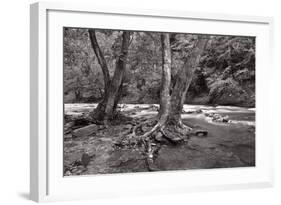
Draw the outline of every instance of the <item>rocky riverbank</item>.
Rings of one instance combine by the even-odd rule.
[[[158,170],[178,170],[195,169],[218,168],[240,167],[255,166],[255,113],[254,109],[227,106],[205,106],[185,105],[183,111],[182,117],[185,124],[197,130],[208,130],[208,135],[192,135],[185,143],[178,145],[173,144],[165,140],[154,145],[157,149],[157,153],[154,160],[154,167]],[[103,125],[89,124],[84,118],[88,113],[92,109],[97,105],[93,104],[65,104],[65,111],[64,142],[64,176],[78,175],[99,174],[133,172],[141,172],[150,171],[147,165],[146,158],[142,151],[142,147],[136,143],[134,146],[120,146],[121,141],[128,138],[128,134],[134,125],[131,121],[139,121],[156,116],[158,105],[123,105],[119,106],[119,110],[127,117],[108,127]]]

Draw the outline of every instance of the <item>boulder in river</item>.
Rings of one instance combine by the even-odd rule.
[[[205,113],[205,116],[209,117],[214,122],[219,122],[228,123],[229,121],[229,117],[227,116],[223,116],[217,113]]]

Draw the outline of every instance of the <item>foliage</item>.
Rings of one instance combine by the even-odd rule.
[[[210,39],[203,55],[197,68],[189,89],[187,93],[186,103],[215,104],[229,104],[247,106],[255,106],[255,37],[229,36],[209,36]],[[89,38],[87,29],[73,28],[64,28],[64,96],[65,102],[98,102],[102,96],[104,91],[103,75],[92,48]],[[154,32],[132,32],[127,60],[127,70],[123,81],[122,96],[121,102],[128,103],[158,103],[159,99],[161,80],[161,54],[160,33]],[[179,34],[171,33],[170,37],[172,53],[172,87],[175,82],[175,75],[187,59],[197,39],[198,35],[192,34]],[[109,30],[96,30],[96,34],[98,42],[107,62],[111,77],[114,71],[116,60],[119,55],[121,42],[121,32]]]
[[[251,37],[216,36],[212,36],[206,49],[205,54],[202,58],[200,66],[203,70],[208,88],[209,92],[209,103],[220,104],[232,104],[248,106],[254,106],[255,102],[255,38]],[[223,96],[222,98],[218,98],[218,96]],[[225,90],[222,86],[226,86]]]
[[[222,105],[239,105],[245,101],[247,100],[247,94],[239,85],[236,81],[231,78],[226,78],[228,79],[216,81],[210,85],[210,89],[209,96],[210,103],[214,103]]]

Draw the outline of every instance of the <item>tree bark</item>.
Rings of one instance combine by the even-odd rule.
[[[162,55],[162,80],[161,84],[160,103],[160,107],[158,115],[158,121],[156,125],[149,131],[140,137],[144,139],[145,139],[155,132],[162,129],[165,125],[167,121],[169,115],[170,107],[170,94],[171,74],[171,51],[169,35],[164,33],[162,34],[161,35]]]
[[[176,124],[174,125],[182,124],[181,119],[181,115],[184,103],[188,89],[192,80],[195,68],[197,67],[201,56],[208,41],[207,37],[203,36],[198,36],[198,38],[197,42],[192,51],[190,55],[186,60],[183,67],[179,70],[176,76],[176,82],[173,89],[171,97],[171,109],[169,115],[169,124]]]
[[[208,41],[208,39],[203,36],[199,36],[197,41],[190,55],[187,59],[184,65],[178,72],[176,78],[176,83],[174,87],[170,97],[171,73],[171,49],[170,45],[169,34],[161,34],[162,52],[162,81],[160,101],[160,108],[156,125],[153,126],[152,129],[140,136],[141,139],[148,140],[155,132],[159,132],[166,138],[172,142],[177,143],[183,141],[191,130],[188,126],[184,125],[181,120],[181,114],[186,94],[192,79],[194,71],[199,62],[201,56]]]
[[[161,84],[160,101],[160,107],[158,115],[158,122],[152,128],[152,129],[145,133],[140,137],[144,143],[147,156],[146,161],[148,168],[150,171],[154,171],[159,170],[155,166],[153,162],[154,162],[154,156],[155,150],[151,145],[149,138],[156,132],[162,132],[166,125],[166,123],[168,119],[170,108],[170,95],[171,73],[171,51],[169,34],[165,33],[161,34],[162,56],[162,80]]]
[[[162,79],[161,86],[160,101],[159,120],[164,122],[165,123],[168,118],[168,117],[170,110],[170,94],[171,74],[171,51],[169,34],[161,34],[162,55]]]
[[[94,118],[100,121],[105,121],[105,123],[113,118],[121,93],[118,93],[123,89],[119,88],[122,86],[122,82],[126,68],[126,59],[127,57],[130,38],[130,32],[124,31],[122,35],[122,41],[121,52],[116,62],[116,67],[111,81],[110,78],[106,62],[100,49],[98,45],[97,40],[95,37],[95,32],[91,29],[89,30],[92,46],[98,59],[98,61],[103,71],[105,83],[105,92],[102,100],[92,114],[93,118]]]
[[[104,81],[104,93],[106,94],[110,84],[110,77],[109,72],[106,61],[102,52],[100,48],[96,37],[95,31],[94,29],[90,29],[88,30],[92,47],[100,65],[103,73]]]
[[[122,35],[122,43],[121,52],[117,60],[116,65],[115,71],[109,87],[107,99],[107,103],[105,109],[105,113],[104,120],[112,119],[113,115],[115,111],[114,108],[117,107],[113,105],[117,104],[116,100],[117,100],[119,96],[118,92],[121,91],[120,86],[122,85],[122,81],[125,73],[126,67],[126,63],[130,38],[130,32],[126,31],[124,31]]]
[[[115,112],[117,108],[119,102],[122,97],[123,87],[123,82],[122,80],[120,87],[119,85],[119,89],[116,97],[114,102],[113,109]]]

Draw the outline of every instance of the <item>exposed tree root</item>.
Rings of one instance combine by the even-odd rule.
[[[135,125],[132,129],[130,134],[128,134],[132,137],[134,137],[140,139],[144,139],[144,137],[138,136],[138,132],[141,133],[145,132],[145,130],[146,132],[145,127],[146,129],[151,127],[155,124],[157,119],[156,118],[152,118],[147,120],[141,120],[140,118],[140,121],[134,122],[133,125]]]
[[[193,128],[190,127],[184,124],[181,119],[180,119],[178,123],[178,126],[183,129],[190,131],[192,131]]]
[[[158,170],[156,166],[155,165],[154,161],[157,157],[157,153],[160,148],[162,144],[163,143],[167,142],[172,144],[175,145],[186,142],[188,140],[190,132],[190,129],[187,129],[187,127],[181,127],[174,125],[170,125],[166,124],[162,125],[158,122],[152,129],[141,136],[146,144],[146,148],[145,152],[147,153],[147,161],[148,169],[151,171],[156,171]],[[156,150],[152,145],[151,147],[152,142],[154,142],[160,147]]]
[[[152,142],[148,140],[143,142],[145,142],[145,147],[146,163],[149,171],[159,171],[159,170],[155,164],[154,162],[157,157],[159,149],[161,148],[161,144]]]
[[[167,126],[164,128],[160,130],[162,134],[162,138],[163,137],[167,139],[172,143],[174,144],[178,144],[185,141],[189,138],[190,130],[188,129],[182,128],[178,126],[173,125],[171,126]]]
[[[146,157],[146,163],[150,171],[154,171],[158,170],[154,163],[157,156],[158,151],[163,143],[176,145],[187,141],[192,132],[191,133],[191,128],[183,124],[178,123],[177,125],[165,123],[161,123],[156,117],[151,119],[147,120],[137,123],[133,123],[137,125],[132,127],[128,135],[124,136],[122,145],[126,146],[133,147],[137,144],[142,147],[143,147],[143,151]]]
[[[180,121],[177,123],[167,122],[163,123],[158,117],[154,117],[156,118],[146,119],[141,118],[128,122],[132,127],[126,134],[125,132],[122,138],[116,145],[119,147],[132,149],[141,149],[145,157],[148,170],[152,171],[156,171],[158,170],[154,162],[157,157],[158,150],[160,149],[163,144],[176,145],[187,142],[191,135],[206,135],[208,131],[200,130],[196,130],[184,124]]]
[[[163,126],[162,124],[158,122],[152,129],[140,136],[138,137],[141,139],[146,140],[157,131],[161,129]]]

